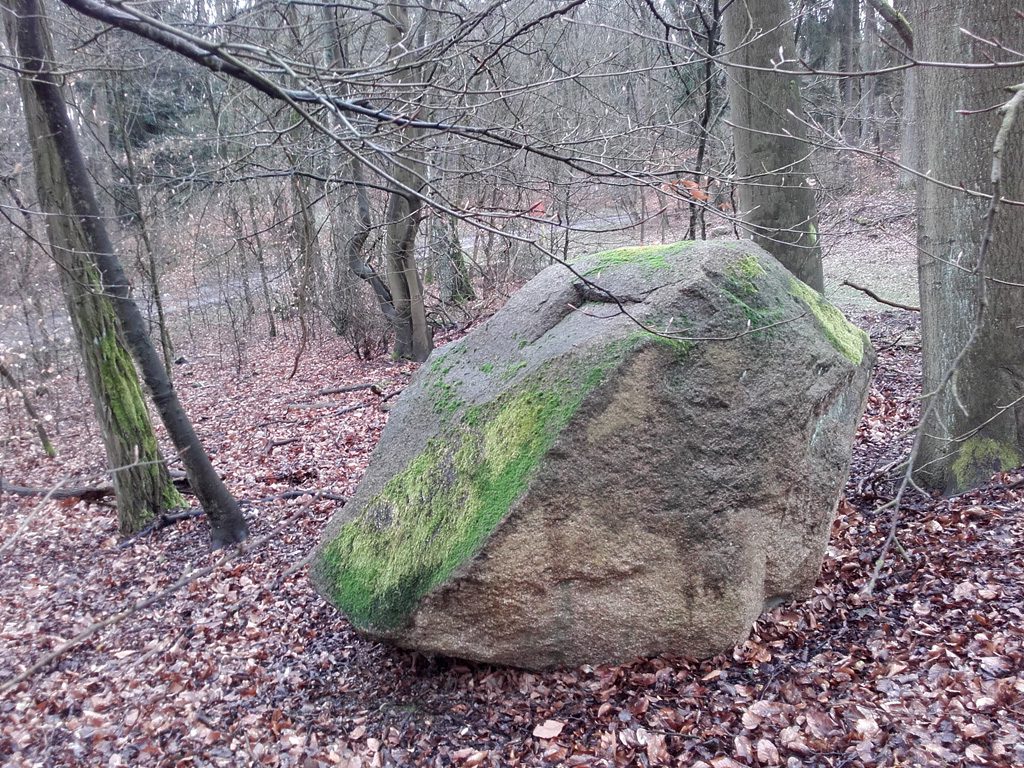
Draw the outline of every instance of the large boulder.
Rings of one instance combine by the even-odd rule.
[[[346,508],[331,522],[312,569],[317,586],[363,633],[418,650],[532,668],[608,662],[661,651],[706,657],[742,641],[763,609],[807,592],[816,579],[839,495],[847,475],[854,433],[864,403],[873,355],[867,336],[762,250],[748,242],[688,243],[607,251],[573,264],[548,268],[514,295],[503,310],[463,339],[436,350],[401,396],[360,486]]]

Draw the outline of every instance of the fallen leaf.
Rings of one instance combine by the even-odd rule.
[[[766,738],[761,738],[756,745],[756,753],[758,761],[766,765],[777,765],[781,764],[781,759],[778,750],[772,741]]]
[[[544,739],[552,739],[556,738],[561,734],[564,727],[564,723],[554,720],[546,720],[545,722],[536,726],[532,732],[534,737]]]

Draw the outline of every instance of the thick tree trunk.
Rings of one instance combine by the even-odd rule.
[[[102,299],[102,306],[112,307],[116,314],[99,312],[89,320],[98,324],[82,328],[83,347],[94,346],[104,358],[97,370],[111,388],[123,388],[133,372],[130,360],[117,343],[116,323],[119,319],[127,345],[139,367],[168,433],[180,454],[190,482],[211,523],[211,536],[214,547],[244,540],[249,532],[237,504],[224,486],[203,449],[175,393],[160,356],[147,333],[145,321],[129,293],[129,286],[102,221],[85,164],[72,128],[59,82],[50,69],[52,59],[43,8],[39,0],[7,0],[4,16],[11,46],[26,74],[21,81],[23,98],[43,193],[59,192],[61,196],[53,199],[54,209],[48,219],[63,237],[75,236],[80,240],[58,240],[57,251],[72,254],[69,244],[79,253],[90,254],[92,259],[79,258],[88,268],[64,278],[75,283],[82,292],[79,302],[90,297]],[[114,416],[127,424],[137,424],[145,412],[144,405]],[[155,466],[139,463],[137,454],[134,463],[142,468]],[[134,402],[142,403],[141,392]]]
[[[1019,207],[1003,206],[996,219],[994,233],[979,274],[978,263],[984,239],[988,200],[918,180],[919,229],[918,234],[925,406],[935,399],[932,416],[924,425],[916,475],[920,483],[947,493],[958,492],[986,481],[994,472],[1015,467],[1024,459],[1024,289],[1024,260],[1020,251],[1024,236],[1024,214]],[[917,73],[919,123],[923,140],[924,165],[936,179],[973,190],[991,191],[992,146],[1003,116],[992,107],[1008,100],[1007,87],[1024,80],[1024,67],[984,69],[920,68]],[[978,39],[997,40],[1008,50],[1024,48],[1024,30],[1009,0],[990,3],[920,2],[915,15],[915,52],[925,61],[980,62],[1016,59],[1015,55],[982,43]],[[1020,115],[1007,139],[1002,167],[1002,196],[1024,201],[1024,115]],[[958,354],[970,343],[949,384],[941,386]]]
[[[728,88],[737,166],[737,199],[742,219],[756,242],[771,253],[799,278],[820,292],[824,286],[814,193],[808,182],[812,172],[808,158],[811,147],[804,140],[805,130],[797,78],[787,74],[740,68],[744,66],[771,68],[780,51],[792,62],[794,56],[791,26],[783,22],[791,16],[787,0],[737,0],[724,12],[724,29],[728,63],[737,65],[728,68]]]
[[[66,213],[76,209],[77,198],[62,168],[61,143],[48,119],[48,106],[38,93],[40,83],[23,78],[20,82],[28,135],[30,140],[40,205],[47,214],[47,230],[55,260],[59,266],[60,282],[84,366],[117,497],[120,533],[127,535],[142,529],[155,515],[186,504],[171,481],[157,443],[136,371],[122,341],[120,325],[112,301],[105,293],[99,271],[89,255],[92,249],[83,219]],[[41,55],[49,50],[48,33],[39,8],[22,3],[12,9],[5,9],[4,20],[9,44],[29,71],[38,71],[37,62],[52,60]]]

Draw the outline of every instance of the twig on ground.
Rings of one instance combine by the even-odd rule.
[[[266,455],[272,455],[274,448],[299,442],[301,438],[295,438],[288,438],[276,440],[268,440],[265,450]]]
[[[138,540],[183,520],[203,516],[206,512],[200,507],[174,512],[166,512],[159,515],[144,528],[120,542],[117,546],[122,549],[132,546]]]
[[[263,497],[258,500],[260,502],[265,502],[298,498],[308,495],[314,498],[337,501],[343,503],[348,501],[348,497],[336,493],[332,491],[311,489],[292,489],[279,494]]]
[[[858,285],[848,280],[844,280],[840,285],[847,286],[868,296],[875,301],[881,304],[897,308],[915,312],[920,312],[920,308],[912,305],[908,305],[881,297],[871,289]]]
[[[371,390],[375,394],[382,396],[383,392],[378,384],[372,383],[363,383],[333,388],[327,388],[319,390],[312,394],[311,397],[322,396],[326,396],[351,392],[367,389]]]
[[[337,403],[330,401],[319,401],[310,403],[289,403],[287,407],[291,409],[310,410],[332,408],[336,407]],[[340,415],[358,410],[367,407],[370,403],[359,403],[351,406],[340,408],[335,411],[335,415]]]

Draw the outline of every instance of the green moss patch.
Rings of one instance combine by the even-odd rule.
[[[731,264],[725,269],[726,285],[730,292],[741,297],[752,297],[758,293],[758,280],[767,273],[756,256],[748,255]]]
[[[834,348],[856,365],[860,364],[863,358],[865,344],[868,343],[867,335],[847,320],[844,315],[817,292],[798,279],[792,278],[790,282],[790,293],[805,305],[815,318],[819,326]]]
[[[688,357],[694,346],[693,342],[647,331],[638,331],[631,334],[625,339],[617,360],[623,357],[628,353],[633,351],[646,344],[653,344],[670,350],[675,354],[677,361],[681,361]]]
[[[459,394],[460,380],[450,380],[448,375],[455,366],[454,358],[465,351],[464,345],[457,344],[447,348],[447,351],[432,356],[427,370],[430,376],[430,381],[426,386],[435,412],[444,417],[450,417],[464,406],[464,401]]]
[[[650,270],[661,270],[668,269],[670,265],[668,256],[673,255],[693,244],[685,241],[676,243],[661,245],[625,247],[597,253],[587,258],[588,262],[594,262],[583,275],[591,275],[612,267],[623,265],[638,265]]]
[[[964,490],[977,482],[986,480],[993,474],[1018,467],[1024,462],[1018,450],[1013,446],[988,438],[976,436],[963,443],[952,466],[952,472],[957,484],[957,490]]]
[[[474,555],[525,490],[537,465],[577,409],[588,389],[560,387],[548,390],[538,388],[520,390],[486,406],[467,408],[464,421],[430,441],[424,451],[396,476],[366,506],[360,516],[343,527],[337,537],[324,550],[322,562],[336,602],[357,627],[387,629],[403,623],[418,601]]]
[[[502,381],[508,382],[518,374],[523,369],[527,366],[527,361],[519,360],[508,364],[501,373],[501,377]]]
[[[722,290],[731,303],[737,306],[746,318],[751,328],[756,329],[775,324],[784,318],[783,308],[779,306],[767,306],[760,290],[760,280],[768,274],[755,255],[747,254],[731,264],[724,271],[725,280]]]

